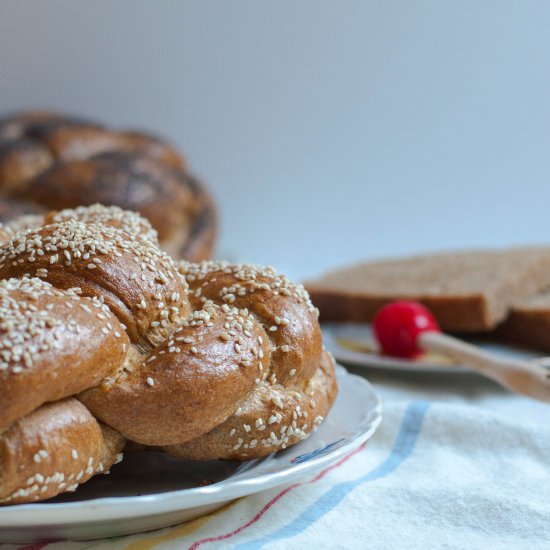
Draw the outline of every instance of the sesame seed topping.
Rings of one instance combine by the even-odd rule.
[[[275,396],[272,398],[272,402],[278,407],[282,409],[283,408],[284,408],[283,402],[279,396]]]

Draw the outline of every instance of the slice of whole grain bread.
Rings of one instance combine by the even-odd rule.
[[[495,335],[503,340],[539,350],[546,353],[550,353],[550,288],[513,306],[507,319],[496,330]]]
[[[398,299],[410,299],[422,302],[433,312],[443,330],[454,332],[481,332],[491,330],[506,318],[512,306],[550,286],[550,248],[541,247],[498,250],[481,250],[434,254],[409,258],[367,262],[330,272],[316,280],[306,282],[306,286],[324,321],[339,321],[370,322],[380,307],[390,301]]]

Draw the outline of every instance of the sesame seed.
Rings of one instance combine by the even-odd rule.
[[[275,396],[272,398],[272,402],[278,407],[282,409],[283,407],[284,409],[283,403],[280,397],[279,396]]]

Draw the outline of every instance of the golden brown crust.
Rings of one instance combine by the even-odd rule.
[[[223,304],[223,308],[236,307],[245,312],[261,327],[263,333],[258,339],[258,346],[248,364],[257,365],[257,375],[254,388],[238,403],[232,415],[214,429],[189,442],[164,448],[168,453],[198,460],[227,459],[244,460],[259,457],[292,444],[308,436],[332,406],[337,392],[332,357],[323,352],[317,310],[312,305],[308,295],[300,285],[295,285],[269,267],[246,265],[233,265],[222,262],[204,262],[200,264],[180,262],[180,272],[188,279],[192,308],[211,300]],[[269,353],[264,348],[267,341]]]
[[[120,453],[124,444],[123,438],[112,430],[99,424],[81,403],[74,399],[71,398],[42,406],[26,416],[19,419],[0,435],[0,504],[13,504],[43,500],[67,491],[74,491],[81,484],[97,473],[106,473],[113,464],[121,459]]]
[[[168,144],[159,138],[135,131],[117,132],[87,121],[44,112],[29,112],[0,120],[0,193],[3,200],[15,197],[22,201],[12,216],[0,220],[6,222],[21,214],[20,209],[25,203],[40,205],[49,209],[61,209],[100,203],[137,211],[149,219],[160,235],[161,245],[173,255],[180,257],[183,253],[191,260],[202,260],[212,254],[216,230],[217,213],[211,196],[201,183],[189,175],[182,157]],[[36,207],[30,206],[24,213],[33,213]]]
[[[287,417],[302,405],[312,418],[323,417],[332,404],[336,392],[332,361],[323,356],[317,312],[302,287],[293,284],[270,268],[214,262],[195,264],[180,262],[180,270],[189,282],[191,304],[195,311],[165,345],[157,347],[148,357],[132,357],[118,377],[82,394],[80,398],[96,416],[122,433],[126,438],[144,445],[166,446],[183,443],[204,434],[206,442],[200,451],[203,460],[240,456],[228,436],[231,429],[207,435],[246,407],[257,417],[271,418],[275,400],[283,404],[281,408]],[[281,438],[281,444],[290,445],[309,434],[316,425],[303,422],[299,427],[293,426],[289,439]],[[243,457],[264,456],[271,443],[248,447]],[[164,405],[161,411],[157,410],[159,399]],[[135,410],[141,411],[136,419]],[[174,453],[185,452],[179,448]],[[283,394],[287,399],[279,401]]]
[[[24,278],[0,280],[0,403],[0,432],[16,419],[27,414],[45,402],[58,400],[99,384],[105,377],[113,374],[125,357],[128,349],[129,341],[119,322],[99,300],[81,297],[73,292],[61,292],[42,280]]]
[[[66,209],[58,212],[54,210],[41,219],[41,223],[38,218],[34,227],[37,228],[44,225],[72,220],[74,220],[88,224],[104,224],[122,230],[129,235],[132,239],[140,241],[147,240],[159,247],[158,234],[149,221],[135,212],[121,209],[115,206],[106,207],[99,204],[95,204],[88,207],[79,207],[72,209]]]
[[[262,349],[268,360],[270,350],[266,344],[258,345],[258,338],[265,334],[249,315],[241,315],[238,310],[207,304],[204,310],[194,312],[166,343],[156,348],[147,357],[139,357],[134,363],[130,362],[115,380],[107,380],[100,386],[83,393],[79,397],[95,416],[122,433],[127,438],[146,445],[167,445],[186,441],[210,430],[222,422],[236,410],[238,403],[248,395],[259,375],[257,350]],[[238,343],[227,333],[234,330],[238,333]]]
[[[194,264],[183,261],[179,263],[180,271],[188,282],[190,289],[190,300],[193,307],[197,308],[207,300],[242,308],[247,308],[262,325],[270,342],[271,352],[271,360],[261,378],[284,384],[295,384],[310,378],[319,367],[322,345],[317,309],[313,307],[308,295],[301,286],[293,283],[269,267],[249,265],[232,265],[225,262],[205,262]]]
[[[185,281],[179,276],[171,259],[148,240],[137,240],[121,230],[101,224],[88,224],[71,219],[63,222],[51,224],[38,229],[16,234],[12,240],[0,247],[0,277],[6,278],[26,276],[39,277],[60,289],[79,288],[82,296],[101,296],[105,303],[124,325],[132,341],[141,346],[155,345],[163,341],[171,332],[182,315],[186,315],[189,311]]]
[[[325,351],[313,376],[303,384],[291,390],[279,384],[262,383],[255,388],[240,405],[238,412],[208,433],[183,444],[163,447],[164,451],[174,456],[192,460],[212,460],[212,458],[230,460],[248,460],[261,457],[292,445],[306,438],[321,424],[336,398],[337,390],[333,358]]]
[[[97,456],[113,456],[122,436],[146,446],[163,447],[172,454],[202,459],[228,458],[242,460],[258,457],[306,438],[325,415],[337,395],[332,359],[323,352],[316,310],[304,290],[270,268],[214,262],[176,264],[154,244],[156,236],[149,225],[137,215],[98,206],[50,213],[44,217],[46,225],[15,233],[0,249],[0,372],[0,400],[5,407],[0,414],[0,454],[5,441],[5,469],[0,462],[0,498],[13,503],[45,498],[68,488],[61,475],[67,467],[64,447],[37,449],[37,424],[45,422],[47,438],[72,441],[80,429],[82,438],[91,440]],[[72,395],[82,402],[78,418],[63,411],[75,408],[58,399]],[[31,463],[37,452],[38,459],[52,457],[52,470],[34,471]],[[90,475],[101,469],[111,459],[94,457],[86,467]],[[13,472],[16,458],[24,467],[29,490]],[[90,413],[109,426],[99,438],[97,426]]]

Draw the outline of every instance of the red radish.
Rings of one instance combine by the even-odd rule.
[[[383,307],[377,314],[374,320],[374,329],[375,335],[384,353],[392,356],[404,358],[414,358],[423,353],[418,344],[418,335],[423,332],[441,332],[437,322],[429,310],[420,303],[409,301],[395,301]]]
[[[386,305],[376,315],[374,321],[374,332],[383,352],[389,355],[402,358],[414,358],[427,351],[448,356],[456,361],[494,380],[506,388],[543,401],[550,402],[550,372],[540,363],[498,357],[456,338],[441,333],[438,324],[429,310],[419,303],[408,301],[396,301]]]

